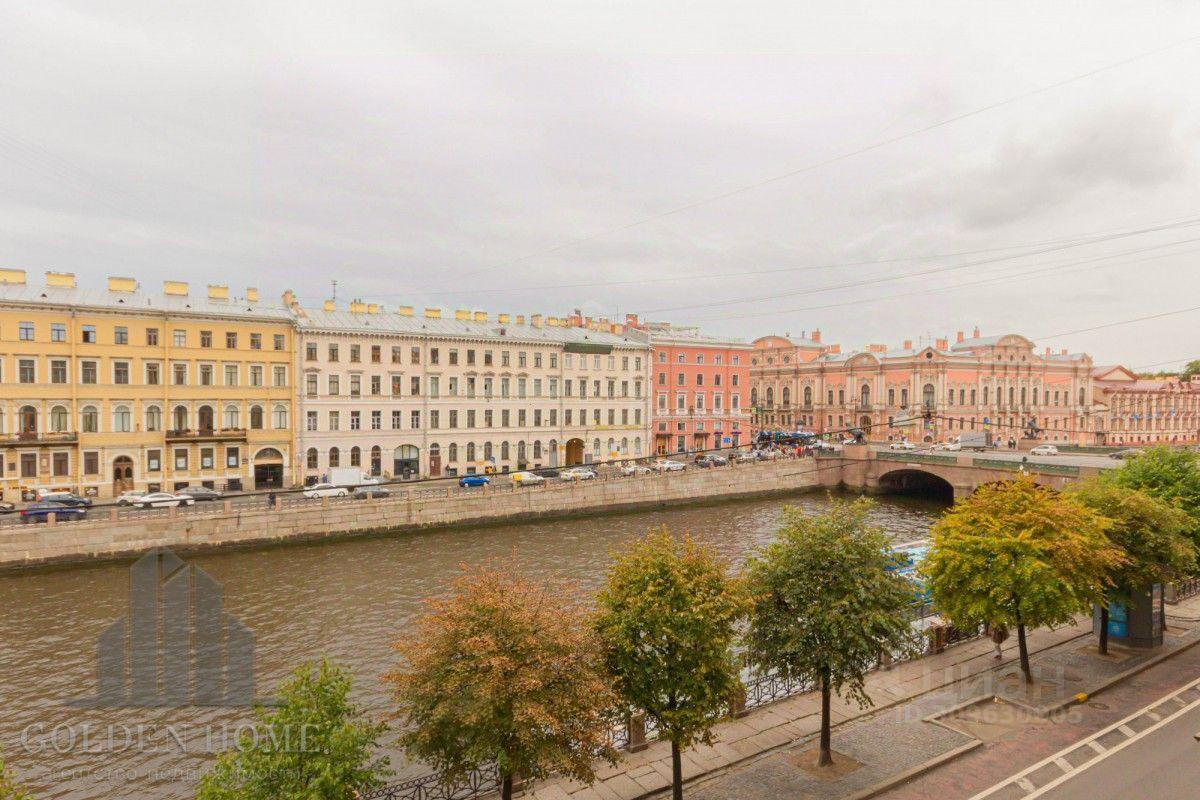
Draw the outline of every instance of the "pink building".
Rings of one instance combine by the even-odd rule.
[[[977,328],[970,337],[959,331],[953,343],[945,337],[915,347],[911,339],[898,348],[873,343],[863,349],[843,352],[839,345],[822,343],[820,331],[797,338],[770,336],[755,340],[751,366],[751,403],[755,428],[833,432],[856,427],[866,430],[873,440],[944,441],[966,431],[990,431],[995,437],[1066,443],[1092,444],[1103,438],[1104,421],[1093,401],[1091,356],[1081,353],[1038,351],[1032,341],[1017,334],[983,337]]]
[[[651,347],[651,427],[656,453],[664,454],[734,447],[749,443],[751,439],[749,407],[745,401],[748,390],[751,345],[739,341],[702,336],[696,328],[678,327],[665,323],[640,323],[631,315],[627,324],[649,332]]]
[[[1095,400],[1104,423],[1105,445],[1140,445],[1194,443],[1200,442],[1200,375],[1183,382],[1177,378],[1140,378],[1130,370],[1121,366],[1097,367],[1094,371]]]

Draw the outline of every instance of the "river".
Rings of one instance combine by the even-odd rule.
[[[785,504],[818,513],[828,505],[824,494],[808,493],[787,497],[668,508],[656,511],[557,519],[542,522],[474,527],[231,551],[188,557],[223,587],[225,609],[247,626],[254,636],[258,693],[267,693],[293,666],[324,655],[349,667],[355,679],[355,699],[374,715],[386,714],[390,702],[378,676],[394,664],[390,645],[420,610],[422,599],[437,592],[460,566],[512,555],[527,575],[572,580],[591,592],[601,580],[613,553],[652,527],[663,526],[705,542],[735,564],[776,533]],[[72,699],[95,692],[97,639],[105,628],[128,613],[128,562],[0,574],[0,750],[37,798],[190,798],[212,752],[233,739],[236,725],[248,718],[240,711],[210,707],[163,709],[80,709],[67,704]],[[880,497],[873,518],[899,542],[922,538],[943,506],[925,500]]]

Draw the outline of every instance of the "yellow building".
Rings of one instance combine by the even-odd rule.
[[[295,343],[294,326],[286,308],[262,305],[254,288],[235,299],[226,286],[209,286],[204,293],[193,292],[186,283],[167,281],[161,293],[143,292],[133,278],[109,278],[106,290],[81,290],[70,273],[48,273],[44,287],[29,286],[24,270],[0,270],[0,485],[5,501],[39,489],[68,489],[103,499],[129,489],[170,490],[196,484],[231,490],[278,487],[292,484]]]

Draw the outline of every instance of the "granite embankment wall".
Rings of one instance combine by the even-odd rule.
[[[102,509],[83,522],[28,525],[0,529],[0,568],[127,557],[157,546],[184,551],[365,534],[400,532],[419,528],[517,520],[536,517],[596,513],[789,492],[819,484],[812,459],[789,460],[637,477],[601,479],[576,483],[549,481],[543,488],[515,488],[508,484],[465,490],[456,487],[395,489],[392,498],[371,500],[339,499],[313,500],[272,510],[216,506],[215,510],[189,510],[167,516],[126,517],[100,520]]]

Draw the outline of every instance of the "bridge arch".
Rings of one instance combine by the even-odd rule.
[[[886,494],[903,494],[934,498],[950,502],[954,501],[955,491],[953,485],[944,478],[931,472],[910,467],[888,471],[879,477],[877,482],[878,492]]]

